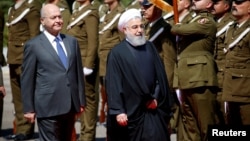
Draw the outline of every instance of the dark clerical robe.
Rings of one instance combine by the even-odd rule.
[[[108,100],[107,136],[108,141],[169,141],[170,139],[169,134],[167,129],[169,120],[171,115],[171,105],[173,100],[170,93],[166,75],[163,65],[157,52],[154,46],[151,42],[146,42],[146,44],[142,46],[134,47],[125,40],[123,40],[120,44],[116,45],[110,52],[108,56],[106,79],[106,88]],[[116,115],[120,114],[122,113],[126,113],[128,117],[128,125],[125,127],[121,127],[116,120]],[[146,108],[146,102],[153,99],[156,99],[158,103],[158,107],[154,110],[150,110]]]

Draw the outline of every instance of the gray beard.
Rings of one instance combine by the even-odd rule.
[[[136,46],[140,46],[145,44],[146,43],[146,39],[144,35],[140,36],[136,36],[129,34],[127,34],[126,37],[127,41],[131,44],[136,47]]]

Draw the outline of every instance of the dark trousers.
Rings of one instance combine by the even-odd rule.
[[[70,141],[71,139],[72,132],[71,131],[73,130],[75,121],[75,112],[70,111],[69,113],[57,116],[44,118],[37,118],[37,122],[39,131],[39,136],[40,141]]]
[[[237,125],[235,126],[244,125],[250,125],[250,104],[248,103],[232,102],[228,102],[228,106],[227,109],[228,107],[227,118],[227,124],[232,125]]]

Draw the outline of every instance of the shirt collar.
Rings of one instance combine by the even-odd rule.
[[[49,33],[48,31],[44,30],[44,33],[46,37],[47,37],[51,44],[52,43],[53,43],[56,37],[60,40],[61,41],[63,40],[61,38],[59,33],[55,38],[55,36]]]

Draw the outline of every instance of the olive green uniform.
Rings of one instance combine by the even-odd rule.
[[[217,75],[218,81],[218,85],[219,89],[217,95],[218,108],[217,109],[219,118],[217,124],[223,124],[225,123],[224,116],[225,111],[224,108],[224,102],[221,100],[222,96],[223,79],[224,75],[225,61],[225,54],[223,50],[225,47],[224,40],[225,42],[225,35],[226,31],[229,27],[229,26],[233,24],[234,20],[234,17],[230,14],[232,13],[226,13],[222,18],[217,20],[217,31],[215,44],[214,57],[218,70]]]
[[[214,125],[216,116],[215,111],[216,95],[217,77],[216,73],[215,62],[213,58],[214,44],[216,32],[216,24],[211,14],[205,11],[202,11],[196,15],[193,19],[186,24],[177,24],[172,27],[172,32],[178,35],[178,51],[177,63],[175,68],[174,81],[174,88],[179,89],[181,93],[180,105],[181,117],[184,131],[183,135],[183,140],[202,141],[206,141],[207,137],[208,125]]]
[[[84,7],[78,11],[77,10],[72,14],[70,22],[68,28],[67,34],[71,35],[77,38],[80,48],[83,66],[87,68],[94,70],[90,75],[85,76],[85,92],[87,105],[84,112],[81,116],[80,121],[81,119],[81,129],[79,141],[95,141],[96,121],[97,118],[98,104],[99,99],[96,90],[96,83],[98,71],[97,56],[98,43],[99,19],[98,11],[96,7],[90,4]]]
[[[40,33],[39,27],[40,23],[40,12],[41,4],[37,4],[35,0],[26,0],[19,8],[15,9],[14,5],[10,7],[8,15],[7,23],[8,31],[8,40],[7,47],[8,45],[7,60],[8,65],[9,63],[10,79],[11,87],[15,112],[16,134],[23,134],[25,135],[29,134],[33,134],[34,130],[34,124],[29,123],[23,116],[23,107],[21,98],[20,83],[21,66],[23,61],[23,48],[26,41],[32,38]]]
[[[117,6],[117,7],[105,15],[104,21],[100,24],[99,33],[99,40],[100,38],[98,53],[100,62],[99,75],[101,76],[105,76],[106,72],[106,68],[107,56],[109,52],[116,44],[120,43],[120,42],[124,37],[123,33],[120,32],[117,27],[118,21],[120,16],[124,10],[125,9],[120,6]],[[112,23],[110,26],[108,25],[111,23]]]
[[[171,119],[170,118],[170,123],[172,131],[178,130],[177,131],[177,139],[178,141],[182,141],[183,139],[183,126],[180,116],[180,111],[179,104],[180,104],[176,93],[174,93],[175,104],[174,104],[172,108],[173,112],[173,115]],[[183,18],[179,17],[179,21],[180,23],[184,23],[186,24],[190,21],[191,21],[194,15],[194,13],[192,12],[187,12],[187,14],[182,17]],[[172,27],[175,24],[173,14],[171,13],[168,14],[170,15],[165,15],[165,19],[164,20],[170,24]],[[177,46],[176,47],[177,49]],[[177,60],[177,57],[176,58]]]
[[[227,101],[228,103],[228,123],[236,125],[249,125],[250,123],[250,79],[249,80],[250,74],[250,62],[249,64],[250,56],[250,20],[248,19],[247,21],[243,22],[243,24],[238,27],[237,23],[230,26],[226,33],[225,46],[224,50],[225,54],[225,69],[224,74],[223,89],[222,100]]]

